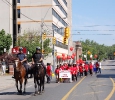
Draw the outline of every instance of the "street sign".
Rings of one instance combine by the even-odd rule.
[[[17,46],[13,48],[12,49],[12,54],[18,54],[19,52],[19,47]],[[24,46],[23,48],[23,53],[26,54],[27,52],[27,50]]]
[[[59,71],[59,78],[71,78],[71,72],[68,70],[61,70],[63,71]]]

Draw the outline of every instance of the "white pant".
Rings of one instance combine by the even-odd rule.
[[[2,65],[2,71],[4,75],[6,72],[6,65]]]

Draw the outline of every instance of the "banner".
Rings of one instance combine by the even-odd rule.
[[[59,71],[59,78],[71,78],[71,72],[67,70],[61,70],[63,71]]]

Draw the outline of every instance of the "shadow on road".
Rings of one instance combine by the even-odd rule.
[[[103,65],[102,63],[102,66],[115,66],[115,65]]]
[[[115,78],[115,74],[99,74],[101,75],[97,75],[97,78]]]
[[[30,95],[34,93],[32,92],[28,92],[21,94],[20,94],[17,92],[4,92],[0,93],[0,95]]]

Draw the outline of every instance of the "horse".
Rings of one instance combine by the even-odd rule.
[[[44,93],[44,88],[45,74],[44,69],[42,65],[40,64],[42,63],[38,63],[34,65],[34,72],[33,70],[34,74],[34,78],[35,90],[35,97],[37,94],[41,95],[42,93],[43,91]],[[37,89],[38,86],[38,91]]]
[[[23,93],[26,93],[26,86],[27,82],[26,73],[26,69],[25,68],[20,61],[15,60],[16,68],[15,66],[14,74],[16,85],[16,86],[18,93],[21,93],[22,95],[22,86],[24,80],[24,89]],[[18,89],[18,81],[20,84],[20,89]]]

